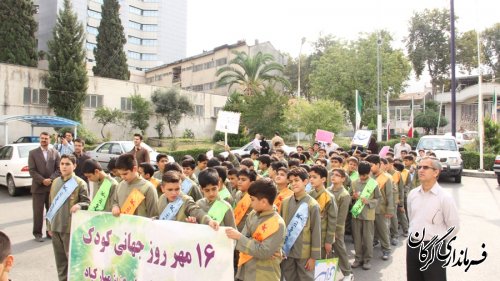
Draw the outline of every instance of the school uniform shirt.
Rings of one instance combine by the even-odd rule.
[[[196,203],[204,212],[208,214],[209,211],[212,206],[215,202],[217,200],[218,200],[224,203],[228,208],[222,221],[219,226],[224,226],[231,227],[235,229],[237,229],[236,228],[233,211],[232,210],[232,206],[227,202],[218,198],[210,203],[207,198],[203,198],[196,202]]]
[[[240,232],[242,231],[249,213],[253,210],[251,206],[249,206],[246,212],[240,222],[237,226],[238,231]],[[241,199],[245,196],[247,192],[244,192],[238,191],[235,198],[235,209]]]
[[[302,231],[289,252],[288,257],[299,259],[305,259],[312,258],[316,260],[321,259],[321,221],[319,204],[308,194],[305,194],[297,199],[294,195],[284,200],[282,206],[280,214],[284,220],[287,227],[300,205],[304,202],[308,205],[308,219]]]
[[[203,224],[207,224],[210,222],[211,218],[194,202],[193,198],[187,195],[181,193],[180,195],[183,202],[183,205],[179,209],[176,215],[175,220],[181,222],[186,222],[187,217],[191,216],[196,218],[197,223]],[[160,215],[170,202],[168,202],[166,195],[162,195],[158,200],[158,207],[159,213]]]
[[[226,187],[226,184],[223,184],[223,186],[219,192],[219,193],[225,189],[228,190],[228,191],[230,195],[229,197],[222,199],[225,201],[233,208],[234,206],[234,199],[233,195],[230,190]]]
[[[379,199],[382,196],[377,185],[368,199],[368,204],[364,205],[362,212],[354,219],[364,220],[368,220],[375,221],[375,210],[378,204]],[[366,185],[367,181],[363,182],[362,183],[359,179],[352,182],[352,189],[350,192],[351,197],[355,192],[359,192],[360,197]],[[354,203],[361,198],[359,197],[354,201]]]
[[[281,207],[284,199],[288,198],[294,195],[293,191],[292,191],[287,187],[284,188],[280,190],[279,191],[276,197],[274,202],[274,206],[276,207],[278,214],[281,210]]]
[[[349,210],[349,208],[351,201],[351,197],[348,191],[343,187],[338,190],[334,190],[332,186],[332,188],[328,190],[335,196],[335,198],[338,210],[337,213],[336,228],[335,232],[337,236],[344,235],[345,231],[345,224]]]
[[[158,179],[161,183],[164,172],[161,170],[157,170],[159,171],[154,172],[153,177],[154,178]]]
[[[273,210],[271,211],[258,212],[252,211],[248,216],[242,234],[236,244],[236,250],[248,254],[253,258],[238,268],[236,279],[248,281],[275,280],[280,280],[281,274],[280,264],[282,260],[282,248],[286,234],[286,227],[282,218]],[[255,240],[252,237],[258,226],[272,217],[276,217],[278,221],[279,226],[278,230],[266,239],[261,242]]]
[[[111,176],[107,174],[106,174],[105,178],[104,178],[96,183],[95,183],[93,192],[92,197],[92,199],[94,199],[98,192],[98,191],[105,179],[107,179],[111,182],[111,186],[107,200],[103,211],[108,212],[112,212],[113,202],[117,200],[117,192],[118,182]]]
[[[314,189],[308,194],[312,197],[318,202],[320,208],[321,224],[321,243],[323,244],[328,243],[333,244],[335,240],[335,235],[337,215],[338,210],[334,195],[333,195],[323,187],[317,191]]]
[[[129,195],[133,189],[138,189],[145,197],[143,201],[137,207],[133,215],[135,215],[152,218],[158,216],[158,196],[157,192],[152,183],[146,180],[141,177],[137,176],[130,184],[126,181],[120,182],[118,186],[116,199],[113,205],[121,208],[125,203]]]
[[[388,171],[389,174],[391,174],[393,182],[393,191],[394,207],[396,208],[398,204],[402,206],[403,205],[404,195],[404,182],[402,178],[402,176],[400,172],[396,170],[391,170],[393,171]]]
[[[378,184],[381,196],[378,203],[376,210],[376,214],[395,214],[394,209],[393,190],[392,177],[388,174],[382,171],[378,176],[374,177]],[[386,182],[381,186],[381,183],[384,181]]]
[[[55,214],[52,221],[47,220],[47,230],[50,231],[64,233],[70,233],[71,227],[71,214],[70,209],[76,204],[80,205],[82,210],[86,210],[90,203],[88,188],[86,182],[72,173],[71,175],[65,178],[60,177],[56,178],[52,184],[49,197],[49,204],[51,204],[60,190],[69,179],[74,178],[78,185],[72,193],[66,200],[64,203]]]
[[[195,202],[203,198],[199,185],[189,177],[186,177],[186,179],[190,181],[192,186],[190,190],[186,195],[190,196]]]

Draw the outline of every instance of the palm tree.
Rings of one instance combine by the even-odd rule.
[[[217,83],[219,87],[229,85],[229,87],[235,84],[239,85],[243,88],[243,92],[247,95],[253,95],[263,90],[264,90],[266,82],[270,84],[277,82],[285,86],[289,85],[289,81],[285,79],[282,75],[284,68],[282,65],[276,62],[271,54],[264,54],[259,52],[254,56],[252,57],[243,52],[232,52],[237,56],[229,62],[229,66],[221,67],[215,74],[220,77]]]

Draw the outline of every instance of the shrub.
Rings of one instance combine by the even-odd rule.
[[[206,153],[209,150],[205,149],[192,149],[188,150],[183,150],[168,152],[167,154],[171,156],[175,159],[176,162],[180,162],[181,158],[186,155],[190,155],[194,157],[196,160],[196,157],[200,154]],[[215,150],[214,151],[214,156],[218,155],[219,153],[223,152],[223,150],[217,149]]]
[[[182,138],[189,139],[194,139],[195,137],[193,131],[190,129],[185,129],[183,133]]]
[[[463,151],[462,150],[461,155],[463,162],[464,169],[470,169],[475,170],[479,169],[479,153],[475,151]],[[483,165],[485,170],[493,170],[493,167],[496,155],[494,154],[484,154],[483,161]]]

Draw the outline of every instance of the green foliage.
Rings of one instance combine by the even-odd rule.
[[[314,55],[301,55],[300,60],[300,97],[310,100],[311,99],[310,90],[310,75],[312,71],[312,62],[315,57]],[[298,82],[298,70],[299,58],[292,58],[289,54],[286,60],[289,61],[288,62],[283,71],[283,75],[289,79],[289,84],[284,91],[287,95],[291,96],[296,96],[297,92]]]
[[[131,122],[132,128],[139,129],[142,135],[145,135],[146,130],[149,126],[149,122],[151,111],[151,103],[147,100],[138,94],[135,94],[130,97],[131,100],[133,111],[128,117],[128,120]]]
[[[175,160],[176,162],[180,162],[183,156],[188,155],[190,155],[194,157],[195,158],[200,154],[205,154],[207,151],[207,149],[198,149],[200,148],[196,149],[184,150],[174,151],[168,152],[168,155],[172,156]],[[218,155],[220,153],[224,151],[221,149],[215,149],[214,152],[214,156]]]
[[[34,17],[35,8],[32,0],[2,0],[0,3],[0,62],[29,66],[33,67],[37,65],[37,48],[35,34],[38,27]]]
[[[342,131],[345,127],[345,121],[344,114],[345,110],[341,104],[337,101],[321,100],[310,102],[304,100],[300,100],[289,107],[286,112],[287,122],[290,126],[290,130],[297,129],[309,135],[314,135],[317,129],[327,130],[336,133]]]
[[[475,170],[479,169],[480,156],[478,152],[476,151],[462,151],[461,153],[461,157],[463,161],[464,170],[465,169],[470,169]],[[496,154],[489,154],[485,153],[484,155],[483,153],[483,166],[485,170],[493,170],[494,161],[495,161]]]
[[[98,140],[94,133],[86,128],[85,126],[81,125],[77,127],[77,133],[76,137],[81,139],[84,140],[85,144],[87,145],[91,145],[95,144],[99,141]],[[74,128],[69,127],[65,127],[57,130],[58,134],[64,135],[66,132],[70,132],[74,135]]]
[[[495,23],[492,27],[488,28],[483,32],[482,36],[484,43],[484,48],[485,58],[486,64],[490,66],[495,74],[496,78],[500,76],[500,39],[499,41],[500,35],[500,23]]]
[[[44,79],[45,85],[49,90],[49,105],[54,111],[57,116],[63,117],[77,121],[81,121],[82,108],[86,98],[86,92],[88,85],[88,80],[85,62],[84,37],[84,32],[83,25],[79,22],[76,14],[72,10],[71,5],[69,0],[64,0],[64,9],[59,11],[56,25],[53,30],[53,38],[48,43],[49,74]]]
[[[189,139],[194,139],[195,137],[194,133],[193,131],[189,129],[185,129],[183,133],[183,134],[182,138]]]
[[[448,120],[443,116],[439,117],[440,113],[434,110],[433,105],[434,101],[426,102],[426,111],[418,114],[414,117],[414,127],[419,127],[424,129],[426,135],[428,135],[432,129],[434,134],[437,134],[438,120],[439,122],[439,126],[442,127],[446,126],[448,124]]]
[[[249,142],[250,142],[250,137],[244,133],[243,128],[243,126],[240,126],[238,134],[228,134],[228,144],[230,147],[237,148],[241,147]],[[223,132],[216,131],[216,132],[212,138],[213,142],[224,142],[225,137]]]
[[[179,145],[178,140],[175,138],[169,143],[168,148],[171,151],[176,151]]]
[[[484,133],[486,145],[486,147],[490,149],[495,153],[500,153],[500,124],[497,123],[490,119],[490,117],[486,117],[484,120]]]
[[[271,85],[276,82],[280,83],[283,85],[288,86],[289,82],[281,75],[284,69],[282,65],[274,61],[274,59],[272,55],[259,52],[254,56],[250,56],[243,52],[233,52],[237,56],[230,61],[228,66],[225,66],[217,70],[216,74],[219,78],[217,85],[220,86],[224,86],[228,85],[230,87],[235,84],[239,85],[243,88],[243,92],[247,95],[253,95],[264,90],[267,85]]]
[[[412,65],[418,79],[426,69],[431,77],[431,82],[434,95],[438,88],[449,75],[450,61],[450,45],[449,41],[450,35],[450,14],[448,9],[426,9],[422,12],[415,12],[410,20],[409,33],[406,42],[407,52]]]
[[[377,126],[373,118],[372,119],[371,117],[370,122],[367,126],[368,130],[376,130],[377,128]]]
[[[172,138],[174,135],[173,128],[179,124],[183,116],[190,115],[194,112],[193,106],[187,97],[180,95],[176,89],[173,88],[166,91],[157,90],[152,94],[151,99],[155,107],[155,113],[166,119],[168,127],[170,131]]]
[[[369,119],[376,118],[377,82],[377,48],[380,49],[381,70],[380,79],[381,106],[384,107],[385,99],[385,93],[395,96],[404,91],[405,83],[409,78],[411,67],[401,50],[395,49],[391,46],[392,37],[386,30],[379,33],[366,34],[352,42],[348,42],[332,39],[325,42],[326,46],[321,56],[313,62],[313,70],[310,76],[311,90],[311,95],[318,98],[339,101],[349,112],[349,117],[351,124],[355,124],[355,91],[359,90],[364,104],[361,124],[366,126]],[[380,40],[380,46],[377,45]]]
[[[477,32],[473,29],[462,34],[457,38],[456,43],[456,56],[457,62],[462,70],[465,70],[470,76],[473,69],[477,68],[478,63],[477,60]],[[484,56],[482,56],[481,61],[484,61]]]
[[[123,48],[125,43],[127,42],[119,15],[120,6],[117,0],[104,0],[102,7],[101,5],[102,17],[98,30],[98,35],[96,36],[97,46],[94,50],[94,53],[96,64],[93,68],[93,72],[95,76],[105,77],[123,80],[128,80],[130,76],[127,63],[127,58]]]
[[[154,128],[156,130],[159,139],[163,139],[164,134],[165,124],[162,120],[158,118],[157,121],[157,122]]]
[[[97,123],[102,124],[101,133],[101,135],[103,139],[105,138],[104,131],[104,127],[108,124],[115,124],[119,122],[123,119],[124,115],[123,115],[122,111],[121,111],[117,109],[111,109],[107,107],[100,107],[95,111],[94,115],[94,119],[97,119]]]

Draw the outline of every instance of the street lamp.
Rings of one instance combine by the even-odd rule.
[[[378,141],[382,141],[382,119],[380,107],[380,55],[380,46],[382,42],[381,38],[380,37],[380,33],[378,33],[377,44],[377,139]]]
[[[306,38],[304,37],[302,37],[301,42],[299,53],[298,61],[298,65],[297,90],[297,102],[299,101],[300,97],[300,92],[301,86],[300,88],[301,74],[301,56],[302,48],[306,40]],[[298,128],[297,129],[297,146],[300,145],[300,136]]]

